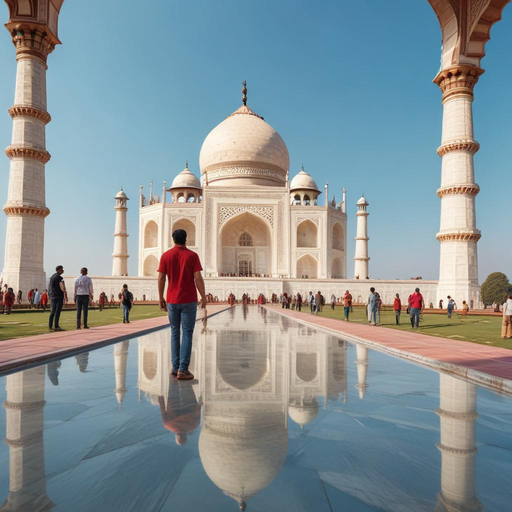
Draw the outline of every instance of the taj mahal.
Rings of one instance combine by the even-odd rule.
[[[125,281],[138,299],[156,300],[158,257],[172,246],[171,232],[180,227],[188,232],[188,246],[199,254],[203,265],[207,292],[224,301],[231,291],[237,296],[247,293],[251,296],[321,290],[325,296],[340,295],[348,288],[357,302],[365,302],[370,286],[377,287],[385,304],[391,302],[396,292],[406,297],[419,285],[428,305],[451,295],[458,304],[465,300],[475,308],[480,305],[477,247],[481,235],[476,223],[475,199],[480,190],[475,180],[473,157],[480,147],[474,138],[472,107],[475,86],[484,70],[480,67],[492,25],[500,19],[507,0],[477,1],[430,0],[442,28],[441,68],[433,80],[442,91],[443,121],[441,143],[437,151],[441,159],[441,182],[437,194],[441,202],[440,227],[436,237],[440,243],[439,279],[435,281],[371,280],[368,224],[371,220],[369,202],[364,196],[349,202],[342,183],[319,184],[313,168],[290,170],[290,158],[284,138],[259,114],[248,107],[247,88],[244,81],[242,105],[233,112],[226,104],[226,117],[205,139],[199,155],[200,180],[191,164],[154,194],[152,182],[148,190],[141,187],[135,202],[136,190],[121,190],[115,197],[115,225],[112,276],[92,276],[97,290],[116,295]],[[16,49],[17,69],[14,105],[8,110],[13,122],[12,141],[5,152],[10,160],[9,186],[4,211],[7,217],[5,262],[2,273],[3,281],[16,289],[46,288],[46,277],[43,256],[45,218],[50,214],[45,195],[45,167],[51,158],[46,148],[45,127],[52,119],[46,108],[46,76],[49,56],[59,43],[58,20],[63,0],[7,1],[10,18],[6,25]],[[138,276],[128,276],[128,236],[135,234],[135,226],[127,226],[128,194],[139,208],[138,245]],[[355,254],[347,254],[347,222],[357,223]]]

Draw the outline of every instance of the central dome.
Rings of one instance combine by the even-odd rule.
[[[289,154],[285,143],[277,131],[273,128],[244,104],[209,133],[202,146],[200,156],[200,168],[204,184],[208,186],[246,186],[250,185],[265,186],[285,186],[289,167]]]

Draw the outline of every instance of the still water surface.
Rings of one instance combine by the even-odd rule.
[[[0,436],[6,440],[0,447],[0,511],[138,511],[314,511],[509,511],[512,503],[512,399],[451,377],[316,331],[265,309],[236,307],[210,319],[207,324],[196,328],[191,369],[197,379],[180,382],[170,377],[169,329],[0,378]]]

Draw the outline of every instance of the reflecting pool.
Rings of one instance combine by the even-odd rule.
[[[0,446],[0,511],[205,511],[445,511],[509,511],[512,503],[512,399],[461,380],[322,333],[266,309],[237,307],[217,315],[196,328],[191,366],[194,381],[178,381],[170,376],[169,329],[0,378],[0,434],[6,443]]]

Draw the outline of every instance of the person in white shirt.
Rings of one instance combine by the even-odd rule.
[[[41,292],[36,288],[35,290],[34,301],[34,306],[36,306],[38,310],[40,307],[41,296]]]
[[[75,280],[74,287],[74,299],[77,309],[77,329],[81,329],[81,322],[82,310],[83,312],[83,325],[84,329],[89,329],[87,324],[89,303],[93,300],[93,287],[92,280],[87,276],[88,272],[87,268],[83,267],[81,270],[81,275]]]
[[[506,301],[503,305],[503,313],[502,332],[501,334],[503,339],[512,339],[512,295],[509,294]]]

